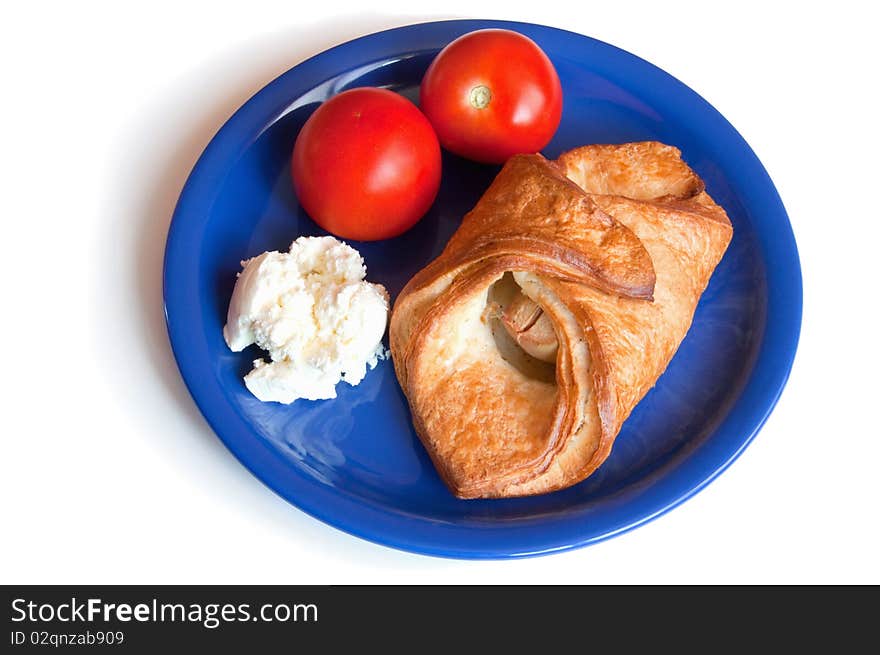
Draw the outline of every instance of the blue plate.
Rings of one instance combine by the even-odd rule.
[[[183,189],[167,239],[164,276],[165,309],[171,342],[181,373],[201,411],[232,453],[270,488],[309,514],[350,533],[386,545],[427,554],[466,558],[499,558],[543,554],[586,545],[636,527],[686,500],[724,470],[747,446],[771,411],[786,381],[796,349],[801,319],[802,287],[796,244],[783,206],[763,166],[733,127],[697,94],[658,68],[624,51],[581,35],[532,24],[470,20],[428,23],[384,31],[348,42],[307,60],[270,83],[237,111],[206,148]],[[565,92],[561,129],[543,153],[551,158],[576,145],[653,139],[675,145],[704,180],[711,195],[727,210],[735,228],[733,241],[701,301],[690,332],[666,372],[625,423],[608,460],[594,475],[573,488],[539,497],[489,501],[460,501],[447,492],[412,429],[408,408],[389,361],[383,362],[357,387],[340,384],[336,400],[281,405],[260,403],[246,389],[241,379],[260,352],[253,348],[235,355],[226,348],[221,330],[240,261],[266,250],[286,249],[296,236],[324,233],[301,211],[291,187],[288,160],[297,132],[320,102],[345,89],[365,85],[389,87],[415,99],[422,74],[437,51],[460,34],[486,27],[512,28],[534,39],[554,61]],[[444,154],[443,184],[433,209],[415,228],[395,240],[354,244],[366,258],[369,279],[386,285],[393,298],[414,273],[435,257],[499,169]]]

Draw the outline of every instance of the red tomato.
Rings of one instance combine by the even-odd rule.
[[[326,230],[342,238],[367,241],[397,236],[411,227],[428,211],[436,196],[441,178],[441,152],[435,132],[425,117],[411,101],[389,90],[374,88],[357,88],[336,95],[319,106],[305,123],[298,136],[293,150],[291,168],[294,187],[300,203],[313,220]]]
[[[426,71],[420,90],[420,106],[434,127],[441,143],[446,149],[473,160],[490,163],[502,163],[513,154],[538,152],[551,140],[560,122],[562,107],[562,90],[558,76],[549,58],[532,40],[516,32],[499,29],[486,29],[469,33],[453,41],[440,52]]]

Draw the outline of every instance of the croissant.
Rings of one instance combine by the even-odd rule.
[[[607,457],[626,417],[662,374],[690,326],[697,303],[733,234],[727,214],[705,192],[703,182],[681,159],[679,150],[654,141],[611,146],[587,146],[570,151],[553,163],[538,154],[511,157],[474,208],[466,216],[440,256],[413,277],[396,299],[390,321],[390,346],[396,374],[408,401],[415,429],[446,485],[459,498],[513,497],[552,492],[580,482],[597,469]]]

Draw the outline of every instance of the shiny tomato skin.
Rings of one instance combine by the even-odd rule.
[[[443,147],[464,157],[486,163],[502,163],[513,154],[538,152],[551,140],[559,125],[562,111],[562,90],[558,75],[550,59],[531,39],[514,31],[501,29],[485,29],[466,34],[447,45],[431,63],[422,81],[420,92],[420,107],[431,122]]]
[[[317,108],[303,126],[296,140],[291,159],[291,172],[295,191],[302,206],[312,219],[330,233],[348,240],[371,241],[394,237],[408,230],[428,211],[438,192],[441,174],[441,151],[435,132],[425,117],[414,104],[402,96],[386,89],[365,87],[348,90],[332,97]]]

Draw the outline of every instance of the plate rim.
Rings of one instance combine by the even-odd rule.
[[[198,158],[180,193],[168,231],[163,263],[163,309],[171,348],[182,378],[198,409],[226,448],[261,482],[298,509],[339,530],[381,545],[419,554],[460,559],[500,559],[530,557],[579,548],[625,533],[657,518],[694,496],[724,472],[753,441],[775,406],[789,378],[797,350],[802,320],[802,276],[796,242],[788,215],[770,176],[745,139],[712,105],[675,77],[636,55],[589,36],[551,26],[515,21],[470,19],[419,22],[383,30],[346,41],[301,61],[262,87],[225,121]],[[474,540],[474,527],[442,524],[427,518],[396,515],[301,476],[291,475],[289,467],[269,445],[251,435],[250,442],[238,440],[225,422],[230,414],[220,406],[226,402],[211,396],[193,366],[191,354],[198,344],[174,318],[180,299],[174,274],[182,259],[192,258],[184,227],[192,228],[193,215],[198,204],[193,196],[250,145],[250,114],[264,112],[276,95],[295,75],[324,74],[329,78],[340,73],[332,68],[334,60],[374,48],[392,43],[398,54],[434,48],[407,48],[407,42],[439,38],[448,41],[469,31],[487,28],[513,29],[531,35],[538,33],[602,51],[618,64],[638,67],[641,74],[656,78],[696,105],[703,120],[711,120],[747,159],[748,171],[757,178],[750,190],[761,196],[756,200],[775,222],[779,238],[772,245],[774,258],[762,257],[768,275],[783,275],[783,283],[767,286],[767,307],[783,302],[788,311],[767,320],[755,362],[729,415],[760,372],[759,407],[751,412],[736,447],[719,454],[690,457],[690,470],[703,458],[715,463],[704,467],[700,479],[675,485],[662,496],[663,502],[638,498],[634,509],[623,520],[604,517],[598,530],[584,527],[570,515],[550,522],[550,527],[531,521],[515,521],[515,539],[504,527],[488,530],[484,540]]]

